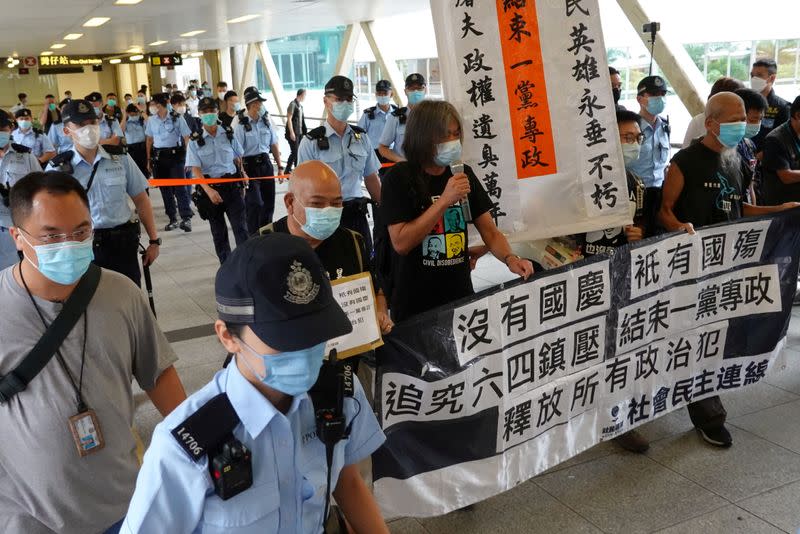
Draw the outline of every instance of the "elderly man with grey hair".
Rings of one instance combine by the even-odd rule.
[[[755,216],[797,207],[800,203],[790,202],[777,206],[756,206],[745,202],[745,192],[750,185],[744,182],[736,146],[744,138],[747,117],[743,100],[736,94],[729,92],[720,92],[710,98],[707,103],[705,114],[706,135],[699,141],[680,151],[674,156],[664,183],[662,202],[659,214],[660,224],[669,231],[686,231],[693,234],[695,228],[738,219],[742,217]],[[729,447],[733,440],[724,425],[727,414],[718,395],[689,404],[688,408],[691,420],[704,440],[717,447]]]

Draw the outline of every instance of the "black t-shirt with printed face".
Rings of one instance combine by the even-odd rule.
[[[404,256],[394,254],[392,264],[393,289],[390,301],[390,309],[394,320],[398,321],[464,297],[473,293],[468,254],[468,232],[463,209],[460,203],[449,207],[421,243]],[[443,192],[452,173],[448,167],[442,175],[432,176],[422,172],[418,178],[412,176],[412,167],[405,161],[391,168],[383,180],[381,205],[388,225],[409,222],[419,217]],[[469,178],[471,191],[468,197],[471,216],[475,219],[488,212],[492,206],[491,200],[470,168],[465,166],[465,171]]]

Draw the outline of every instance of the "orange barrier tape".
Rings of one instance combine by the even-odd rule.
[[[206,185],[230,183],[234,182],[279,179],[289,179],[291,175],[287,174],[265,177],[229,178],[205,178],[201,179],[193,178],[154,178],[149,180],[149,185],[154,188],[163,187],[175,187],[206,184]],[[384,168],[393,166],[395,163],[385,163],[380,167]]]

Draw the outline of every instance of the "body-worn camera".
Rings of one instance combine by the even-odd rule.
[[[252,461],[251,451],[236,438],[231,437],[219,449],[217,453],[211,457],[209,468],[215,487],[215,493],[223,500],[227,500],[251,487],[253,482]]]

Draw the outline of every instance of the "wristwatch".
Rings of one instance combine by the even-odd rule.
[[[151,245],[154,245],[161,246],[162,242],[162,240],[160,237],[154,240],[153,239],[149,240],[149,244]]]
[[[518,255],[513,253],[508,255],[504,258],[504,262],[507,266],[508,264],[508,260],[511,258],[516,258],[517,260],[521,260],[522,258]]]

